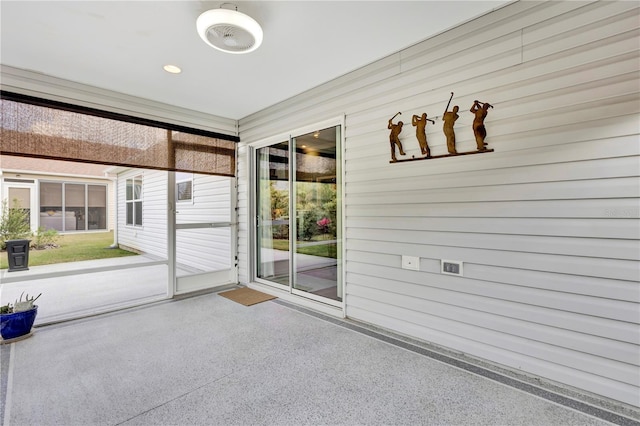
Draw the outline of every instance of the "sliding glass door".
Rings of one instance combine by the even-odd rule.
[[[341,217],[340,126],[335,126],[292,137],[288,140],[256,149],[256,214],[257,218],[256,241],[256,279],[287,289],[293,293],[331,304],[342,301]]]

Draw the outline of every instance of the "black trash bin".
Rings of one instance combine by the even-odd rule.
[[[8,240],[5,241],[8,260],[9,267],[8,272],[29,270],[28,264],[30,240]]]

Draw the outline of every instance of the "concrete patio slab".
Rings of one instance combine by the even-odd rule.
[[[0,410],[5,425],[201,425],[383,425],[515,425],[605,425],[610,420],[623,424],[620,417],[599,418],[451,365],[348,327],[340,320],[311,315],[283,302],[271,301],[247,307],[213,294],[159,304],[41,328],[31,338],[0,348],[2,394]]]

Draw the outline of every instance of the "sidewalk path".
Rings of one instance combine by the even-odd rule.
[[[70,318],[79,317],[164,298],[167,292],[168,268],[165,261],[144,255],[29,267],[27,271],[0,271],[0,305],[15,301],[23,293],[32,296],[43,294],[37,301],[38,309],[36,325]]]

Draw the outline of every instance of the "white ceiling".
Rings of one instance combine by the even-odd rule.
[[[56,1],[2,0],[0,4],[1,30],[0,63],[127,94],[232,119],[242,118],[404,48],[502,5],[509,1],[235,1],[238,10],[251,16],[261,24],[265,33],[263,45],[254,52],[242,55],[227,54],[208,47],[196,33],[195,22],[200,13],[221,6],[221,1]],[[167,74],[161,67],[166,64],[176,64],[184,71],[178,75]]]

